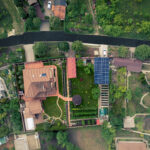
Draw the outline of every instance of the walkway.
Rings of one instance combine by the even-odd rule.
[[[33,48],[33,44],[27,44],[29,45],[25,45],[23,46],[25,50],[26,62],[34,62],[35,60],[33,49],[32,46]]]
[[[0,70],[3,70],[8,69],[9,65],[5,65],[7,66],[0,67]]]
[[[140,101],[140,105],[142,105],[145,109],[149,108],[147,106],[143,104],[143,101],[144,97],[148,95],[150,93],[148,92],[146,93],[142,96],[142,97]]]
[[[61,31],[46,31],[44,32],[27,32],[21,35],[16,36],[12,36],[5,39],[0,39],[0,47],[10,46],[22,44],[32,44],[37,41],[65,41],[72,42],[78,40],[82,41],[84,43],[103,44],[110,45],[121,45],[131,47],[135,47],[139,45],[145,44],[150,45],[150,41],[141,40],[122,38],[118,38],[106,36],[94,35],[90,35],[72,34]]]

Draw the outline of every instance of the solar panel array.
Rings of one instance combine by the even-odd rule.
[[[105,58],[97,57],[99,58],[95,58],[94,67],[94,76],[95,84],[103,84],[108,85],[109,83],[109,58]]]

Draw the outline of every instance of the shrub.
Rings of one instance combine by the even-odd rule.
[[[85,120],[82,120],[82,126],[86,125],[85,124]]]
[[[120,46],[118,49],[118,56],[123,58],[127,57],[128,52],[128,48],[124,47],[125,46]]]
[[[59,42],[58,45],[59,50],[63,51],[68,52],[69,48],[69,46],[68,42]]]
[[[25,19],[27,16],[26,12],[25,11],[22,7],[18,7],[18,10],[21,18]]]
[[[32,6],[30,6],[28,12],[29,13],[29,17],[33,18],[36,17],[36,12],[34,7]]]
[[[33,25],[35,29],[40,29],[41,22],[40,18],[36,17],[37,18],[33,18]]]

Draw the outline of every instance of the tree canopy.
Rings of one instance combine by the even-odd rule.
[[[58,45],[59,50],[67,52],[69,50],[69,46],[68,42],[59,42]]]
[[[128,48],[124,46],[120,46],[118,49],[118,56],[123,58],[127,57],[128,53]]]
[[[72,44],[72,49],[78,54],[82,49],[83,51],[84,47],[82,43],[83,42],[76,40],[78,41],[74,41]]]
[[[149,58],[150,58],[150,46],[144,44],[142,45],[141,45],[137,47],[136,46],[135,53],[135,57],[138,59],[143,61]]]
[[[48,49],[48,45],[47,44],[42,42],[37,42],[39,43],[35,43],[33,47],[34,52],[37,57],[44,57],[47,53]]]

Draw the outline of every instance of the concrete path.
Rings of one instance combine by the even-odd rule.
[[[49,22],[48,21],[44,21],[44,23],[43,21],[40,27],[40,31],[49,31]]]
[[[140,101],[140,105],[141,105],[145,108],[147,109],[148,107],[147,106],[143,104],[143,101],[144,97],[148,95],[150,93],[148,92],[146,93],[142,96],[142,97]]]
[[[3,70],[8,69],[9,65],[5,65],[7,66],[0,67],[0,70]]]
[[[34,62],[35,60],[34,52],[33,51],[33,47],[32,49],[33,45],[34,44],[27,44],[29,45],[25,45],[23,46],[25,50],[26,62]]]

